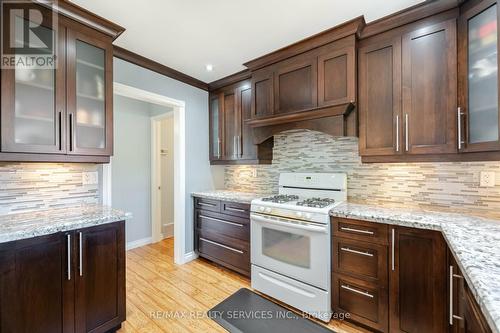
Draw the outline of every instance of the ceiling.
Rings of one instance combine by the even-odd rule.
[[[247,0],[118,0],[72,0],[77,4],[126,28],[126,31],[113,43],[119,46],[206,82],[211,82],[244,69],[243,63],[364,14],[367,23],[420,2],[421,0]],[[208,72],[205,67],[208,63],[213,65],[213,71]]]

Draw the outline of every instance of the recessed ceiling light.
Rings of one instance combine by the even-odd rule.
[[[213,65],[211,64],[207,64],[206,66],[206,70],[209,72],[213,71]]]

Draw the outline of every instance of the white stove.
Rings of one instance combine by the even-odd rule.
[[[347,199],[347,176],[341,173],[281,173],[279,181],[279,195],[253,200],[251,206],[251,241],[252,287],[264,293],[325,321],[329,321],[331,314],[331,236],[329,210]]]

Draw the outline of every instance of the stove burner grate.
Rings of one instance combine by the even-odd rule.
[[[279,203],[284,203],[297,200],[300,198],[296,195],[277,195],[270,197],[262,198],[262,201],[268,202]]]
[[[335,203],[335,199],[323,198],[315,198],[317,197],[313,198],[306,199],[302,201],[297,202],[297,206],[311,207],[318,208],[323,208]]]

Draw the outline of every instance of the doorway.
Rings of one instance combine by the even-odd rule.
[[[123,171],[121,178],[128,182],[129,178],[136,179],[141,172],[145,173],[149,189],[147,194],[149,204],[142,203],[141,209],[147,209],[148,213],[139,217],[133,216],[130,226],[140,225],[146,235],[129,240],[127,235],[127,250],[158,241],[167,235],[169,228],[173,229],[174,241],[174,260],[176,264],[182,264],[190,260],[186,258],[185,233],[185,221],[186,211],[184,202],[186,197],[185,180],[185,103],[181,101],[115,82],[114,87],[114,95],[147,103],[152,106],[148,109],[147,121],[151,134],[150,140],[136,132],[137,124],[133,122],[127,132],[121,135],[126,137],[130,145],[136,144],[139,139],[145,142],[135,150],[141,155],[144,151],[151,152],[141,158],[148,161],[146,168]],[[112,171],[117,169],[115,163],[125,164],[119,161],[120,157],[126,157],[135,164],[139,159],[128,146],[115,144],[115,154],[109,164],[103,166],[102,173],[102,185],[103,204],[112,205],[119,209],[127,210],[130,205],[123,205],[113,200],[114,196],[122,198],[131,196],[132,200],[137,186],[131,187],[124,193],[116,190],[121,186]],[[164,119],[169,119],[171,140],[170,157],[171,177],[164,176],[166,183],[165,188],[169,188],[171,192],[163,194],[164,198],[168,197],[173,208],[166,208],[174,218],[162,218],[161,208],[163,203],[161,189],[161,144],[158,140],[161,132],[161,124]],[[142,194],[139,198],[143,199],[146,195]],[[121,148],[123,153],[116,154]],[[115,134],[119,129],[115,127]],[[162,225],[169,225],[164,227],[162,231]]]

